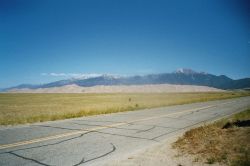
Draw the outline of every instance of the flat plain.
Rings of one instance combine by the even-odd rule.
[[[246,96],[250,96],[249,92],[201,92],[197,93],[153,93],[147,94],[143,93],[139,94],[133,93],[104,94],[18,94],[0,93],[0,125],[9,125],[30,123],[72,118],[93,115],[136,110],[148,108],[161,107],[165,106],[185,104],[189,103],[232,98]]]
[[[38,123],[16,126],[0,126],[0,165],[13,166],[18,166],[22,165],[29,166],[39,165],[54,166],[65,166],[88,165],[95,166],[107,165],[109,166],[114,165],[118,166],[137,165],[150,166],[155,165],[160,166],[171,165],[193,165],[193,160],[175,160],[175,153],[169,149],[169,143],[173,142],[186,131],[190,129],[233,114],[242,111],[250,107],[250,97],[239,97],[241,98],[228,99],[180,105],[125,112],[69,119],[65,120]],[[150,152],[145,154],[145,149]],[[159,149],[154,147],[162,147]]]

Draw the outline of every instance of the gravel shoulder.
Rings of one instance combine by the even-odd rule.
[[[173,143],[181,136],[182,136],[185,131],[183,131],[179,133],[171,136],[165,140],[156,145],[154,145],[151,147],[147,149],[142,150],[123,159],[117,160],[113,160],[106,164],[106,166],[126,166],[130,165],[143,166],[153,166],[151,165],[158,166],[209,166],[222,166],[217,163],[215,164],[207,164],[203,162],[196,162],[194,157],[190,155],[180,156],[179,152],[175,149],[172,148],[172,143]]]

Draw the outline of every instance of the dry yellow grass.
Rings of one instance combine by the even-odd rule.
[[[215,93],[209,92],[211,93],[183,93],[141,94],[4,94],[0,94],[0,125],[18,124],[38,122],[70,118],[92,115],[135,110],[139,109],[165,106],[172,105],[206,101],[244,96],[250,95],[248,93],[240,92]]]
[[[181,154],[190,154],[196,156],[195,160],[196,162],[200,160],[209,164],[212,164],[216,162],[222,163],[227,165],[238,166],[245,166],[250,165],[250,146],[249,142],[250,134],[250,127],[231,127],[226,129],[222,129],[227,122],[234,122],[238,120],[250,120],[250,109],[246,111],[235,115],[231,117],[217,122],[213,124],[208,125],[199,127],[186,132],[183,137],[179,138],[173,145],[173,147],[178,149]]]

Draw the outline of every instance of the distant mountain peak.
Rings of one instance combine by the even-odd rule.
[[[188,68],[180,68],[175,71],[174,72],[174,73],[183,74],[188,74],[186,75],[193,74],[208,74],[204,72],[198,72]]]
[[[191,69],[185,68],[180,68],[175,71],[173,72],[176,73],[189,74],[196,74],[197,72]]]
[[[89,73],[91,74],[85,74],[77,75],[76,77],[72,77],[71,80],[81,80],[93,78],[99,77],[103,76],[103,74],[91,73],[93,74]]]
[[[113,74],[104,74],[99,77],[102,77],[106,79],[117,79],[122,77],[124,76]]]

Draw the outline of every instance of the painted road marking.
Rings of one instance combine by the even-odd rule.
[[[211,106],[202,107],[191,109],[181,111],[167,114],[165,115],[156,116],[147,118],[139,119],[131,121],[126,122],[116,123],[110,125],[106,125],[98,127],[96,127],[88,129],[79,129],[79,131],[69,132],[67,133],[54,135],[40,138],[24,141],[8,144],[0,145],[0,150],[10,148],[26,145],[42,142],[50,140],[52,140],[67,137],[85,133],[93,131],[98,131],[98,130],[110,128],[128,124],[128,123],[132,123],[144,121],[155,119],[163,118],[168,116],[171,115],[179,114],[184,113],[198,111],[207,109],[219,106],[217,105],[209,105]],[[226,103],[221,103],[224,104],[233,103],[231,102],[224,102]]]

